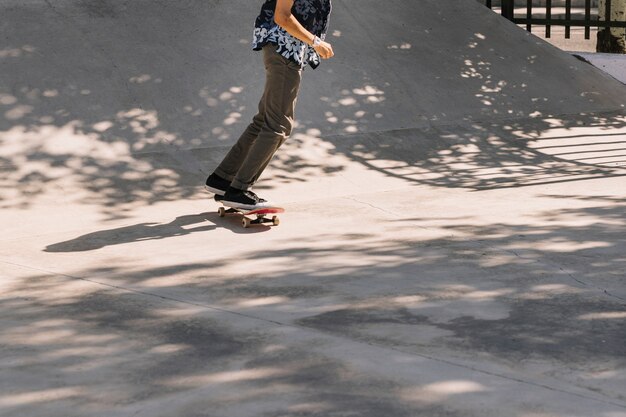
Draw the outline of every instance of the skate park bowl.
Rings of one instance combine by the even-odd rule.
[[[606,74],[537,38],[473,0],[335,0],[328,37],[337,55],[315,70],[305,69],[296,112],[297,126],[254,190],[285,207],[280,226],[242,227],[238,219],[218,217],[218,205],[202,188],[206,176],[216,167],[255,113],[265,80],[261,55],[251,50],[252,28],[261,0],[3,0],[0,5],[0,225],[4,233],[0,240],[0,415],[8,417],[159,416],[263,417],[286,416],[623,417],[624,411],[625,232],[626,87]]]

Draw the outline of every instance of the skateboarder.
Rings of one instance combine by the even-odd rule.
[[[250,124],[217,168],[206,180],[206,190],[224,197],[223,204],[244,209],[253,209],[272,206],[269,202],[257,196],[251,189],[278,149],[290,135],[294,121],[294,111],[303,69],[307,64],[316,69],[321,59],[329,59],[334,55],[332,46],[324,40],[327,31],[331,7],[331,0],[266,0],[256,21],[253,40],[253,50],[262,51],[266,75],[264,92],[260,101],[258,111]]]

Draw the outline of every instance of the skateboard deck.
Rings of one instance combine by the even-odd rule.
[[[223,206],[218,208],[218,213],[220,217],[224,217],[228,214],[237,214],[242,216],[241,224],[245,229],[252,225],[270,223],[275,226],[280,225],[280,219],[275,214],[283,213],[286,209],[279,207],[267,207],[251,210],[243,209],[227,206],[223,204],[223,197],[216,195],[214,196],[215,201],[221,203]],[[252,219],[246,216],[256,216]],[[268,215],[274,215],[270,218],[267,218]]]

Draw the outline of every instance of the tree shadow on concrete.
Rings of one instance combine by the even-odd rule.
[[[626,148],[626,117],[623,104],[604,103],[598,86],[589,85],[591,80],[613,86],[616,91],[626,91],[626,87],[592,71],[583,76],[579,68],[574,85],[556,87],[550,86],[552,74],[546,72],[568,67],[568,71],[573,69],[573,58],[564,53],[546,52],[552,48],[538,40],[534,48],[539,55],[525,56],[524,48],[530,40],[519,36],[519,52],[494,49],[496,44],[502,46],[484,34],[478,26],[475,33],[459,31],[454,51],[447,50],[447,67],[457,65],[456,70],[427,75],[429,70],[421,67],[414,81],[416,85],[428,85],[428,97],[432,95],[432,83],[440,83],[443,77],[449,84],[438,99],[445,103],[444,95],[461,93],[449,99],[451,113],[457,112],[457,101],[461,101],[466,112],[454,118],[436,112],[443,104],[433,104],[432,113],[425,113],[423,121],[405,129],[392,128],[376,132],[350,133],[360,131],[361,121],[344,119],[343,134],[320,135],[332,145],[332,154],[338,154],[388,176],[415,183],[477,190],[507,188],[543,184],[549,184],[626,175],[623,152]],[[363,88],[347,88],[331,100],[333,106],[362,115],[375,113],[382,117],[391,117],[386,101],[373,99],[387,96],[398,98],[398,88],[378,86],[365,93]],[[408,43],[405,50],[393,48],[383,54],[382,61],[396,62],[404,52],[406,60],[411,56],[410,49],[416,44]],[[587,101],[579,107],[596,111],[576,111],[572,100]],[[544,60],[553,61],[554,68],[544,68]],[[444,58],[436,56],[433,61],[438,62]],[[416,96],[417,103],[426,98]],[[435,68],[434,62],[427,62]]]
[[[415,378],[425,384],[447,381],[420,373],[419,365],[405,371],[404,382],[367,376],[352,362],[332,356],[328,336],[389,350],[384,361],[396,367],[402,355],[447,359],[498,375],[523,373],[579,386],[591,396],[615,403],[621,401],[619,375],[624,366],[625,308],[621,278],[626,267],[624,252],[624,203],[609,196],[545,196],[578,200],[589,206],[540,213],[541,227],[525,223],[498,223],[479,227],[459,219],[441,228],[447,233],[438,238],[389,238],[410,225],[421,228],[430,218],[390,220],[388,235],[326,233],[288,241],[278,248],[240,250],[238,259],[179,264],[164,268],[145,267],[134,270],[119,266],[73,271],[61,277],[35,274],[5,287],[1,308],[5,375],[10,375],[12,399],[54,389],[58,397],[44,397],[34,406],[29,402],[2,403],[7,415],[28,414],[42,404],[48,410],[77,410],[74,416],[89,411],[136,411],[135,407],[181,407],[183,401],[193,415],[210,406],[217,417],[240,412],[234,404],[263,407],[256,415],[299,415],[289,407],[317,404],[323,408],[300,412],[304,415],[327,415],[357,410],[364,416],[432,414],[467,415],[445,404],[446,396],[420,402],[418,394],[429,395],[426,387],[411,400],[401,393]],[[247,262],[274,259],[272,273],[255,272],[241,273]],[[496,383],[485,387],[493,396],[499,389]],[[480,398],[482,392],[469,392],[466,399]],[[572,217],[581,220],[573,225],[562,225]],[[236,262],[238,272],[224,273]],[[206,392],[203,401],[193,395]]]
[[[322,233],[284,243],[284,249],[248,249],[235,259],[129,270],[117,266],[71,271],[65,276],[31,275],[3,289],[1,309],[6,390],[0,406],[6,415],[79,415],[118,412],[123,415],[190,410],[186,415],[240,415],[237,406],[265,405],[253,415],[468,415],[443,404],[446,395],[416,404],[402,394],[403,381],[365,376],[353,362],[337,359],[324,350],[328,335],[345,337],[360,344],[394,348],[384,359],[392,362],[402,355],[450,353],[461,360],[481,358],[512,369],[538,364],[538,374],[575,383],[605,399],[621,400],[619,370],[623,368],[623,300],[619,292],[625,268],[623,204],[609,196],[589,201],[597,206],[543,214],[555,222],[547,225],[497,223],[484,228],[459,221],[447,230],[460,235],[429,240],[393,239],[394,234],[429,219],[398,219],[385,235]],[[174,3],[114,2],[32,3],[6,9],[0,58],[4,66],[0,104],[2,208],[28,208],[42,195],[61,195],[102,210],[108,220],[122,218],[136,206],[197,197],[196,186],[227,149],[258,98],[260,69],[250,64],[248,42],[231,32],[216,38],[213,22],[252,21],[257,9],[243,17],[226,2],[183,1]],[[590,87],[598,79],[571,58],[583,96],[560,90],[552,103],[541,91],[541,68],[536,57],[511,54],[522,35],[505,32],[510,49],[495,52],[477,27],[467,22],[445,49],[432,41],[451,31],[449,24],[433,27],[408,25],[404,36],[381,29],[382,43],[374,50],[383,66],[378,73],[364,66],[356,36],[333,34],[347,59],[309,78],[327,81],[306,86],[312,97],[301,104],[303,140],[296,145],[325,142],[327,151],[408,182],[480,190],[624,175],[618,168],[557,154],[544,142],[554,137],[565,154],[578,151],[579,136],[620,148],[624,117],[612,102]],[[51,253],[190,234],[183,226],[198,224],[198,216],[178,218],[168,225],[143,224],[93,233],[48,246]],[[298,154],[277,162],[282,181],[300,181],[343,170],[341,162],[319,165]],[[213,275],[241,263],[271,259],[279,272]],[[424,3],[432,22],[447,14],[448,1]],[[409,380],[436,383],[448,380],[421,374],[417,364]],[[558,216],[580,216],[591,221],[564,228]],[[319,331],[291,340],[284,328]],[[537,249],[544,242],[569,242],[561,250]],[[94,276],[104,277],[118,288],[77,279]],[[370,13],[370,20],[386,16],[381,27],[363,22],[363,28],[388,27],[390,16]],[[574,117],[554,111],[572,100]],[[453,73],[442,73],[452,56],[457,64]],[[460,399],[476,399],[480,392],[465,392]],[[233,309],[236,319],[224,319],[224,309]],[[352,77],[331,77],[347,68]],[[422,10],[405,11],[409,21]],[[487,395],[499,396],[495,383]],[[564,61],[549,57],[558,69]],[[400,9],[400,1],[383,5]],[[474,6],[456,2],[458,10]]]
[[[403,404],[392,392],[400,388],[395,382],[363,374],[349,365],[310,349],[310,344],[325,344],[324,338],[307,335],[300,341],[286,341],[279,326],[239,315],[239,322],[230,323],[220,314],[210,310],[195,309],[187,303],[165,302],[161,299],[131,292],[91,288],[67,292],[59,289],[75,286],[74,278],[34,275],[11,290],[11,296],[2,299],[3,337],[4,375],[10,375],[11,385],[3,391],[15,401],[4,401],[0,407],[4,415],[78,416],[92,413],[174,415],[184,410],[186,415],[205,415],[208,409],[212,416],[244,415],[325,415],[350,411],[372,417],[381,415],[410,416],[417,412],[442,413],[445,407],[437,404]],[[462,413],[447,411],[447,415],[458,416]],[[386,388],[384,393],[379,392],[381,386]],[[116,275],[115,267],[109,273]]]
[[[442,187],[465,188],[480,190],[511,188],[543,184],[554,184],[598,178],[622,177],[626,174],[619,153],[626,145],[626,118],[620,114],[581,115],[547,121],[534,119],[512,120],[508,122],[474,123],[468,126],[439,126],[426,129],[414,129],[328,138],[335,147],[335,152],[345,155],[375,171],[411,182]],[[597,129],[602,133],[587,133]]]
[[[212,163],[201,165],[190,150],[208,142],[218,148],[231,137],[223,131],[234,124],[233,130],[242,128],[241,113],[246,108],[242,103],[252,103],[246,84],[236,83],[240,74],[228,69],[201,47],[206,43],[204,28],[219,17],[212,14],[208,2],[186,2],[155,8],[145,2],[109,2],[48,3],[41,1],[4,9],[9,14],[2,29],[5,36],[0,46],[0,58],[5,68],[0,95],[1,168],[3,172],[0,204],[5,208],[29,208],[40,196],[61,194],[83,204],[94,204],[111,219],[122,218],[135,206],[197,197],[198,188]],[[40,30],[27,29],[29,19],[47,22]],[[224,38],[224,42],[246,48],[238,39]],[[211,82],[213,76],[225,78],[219,86]]]
[[[0,168],[2,172],[0,202],[2,208],[28,208],[42,196],[63,196],[81,204],[96,206],[109,219],[123,218],[137,205],[197,198],[203,179],[217,164],[252,115],[261,90],[262,69],[256,56],[249,51],[248,32],[228,31],[218,39],[211,29],[232,21],[251,21],[258,10],[212,2],[185,1],[153,7],[144,1],[127,2],[29,3],[7,9],[0,54],[4,68],[0,98]],[[458,4],[459,13],[490,24],[469,24],[451,32],[447,26],[404,25],[402,21],[383,19],[383,36],[370,46],[379,59],[373,61],[361,53],[360,36],[373,16],[389,16],[362,11],[352,17],[344,4],[337,7],[336,27],[330,35],[342,57],[313,72],[307,70],[299,107],[299,135],[289,145],[294,151],[274,161],[275,182],[297,182],[337,173],[355,162],[394,178],[439,186],[487,189],[623,175],[616,148],[623,150],[624,117],[618,112],[600,113],[617,108],[618,87],[573,58],[554,53],[550,46],[534,39],[476,4]],[[577,139],[568,144],[565,136],[582,134],[607,149],[592,155],[562,155],[579,150]],[[363,9],[389,8],[422,23],[424,11],[407,10],[399,0],[384,5],[372,1]],[[558,152],[544,146],[545,136],[554,133],[566,142]],[[430,1],[427,16],[441,16],[448,3]],[[570,78],[542,72],[548,64],[571,71]],[[46,26],[34,31],[27,21],[46,21]],[[300,150],[325,149],[313,159]],[[343,27],[358,30],[351,36],[341,31]],[[559,116],[559,108],[566,108],[572,115]],[[528,49],[540,54],[526,56]]]

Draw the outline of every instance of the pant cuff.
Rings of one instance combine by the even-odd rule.
[[[245,184],[236,179],[233,179],[231,182],[231,187],[241,190],[245,191],[250,189],[251,187],[251,185],[249,184]]]
[[[234,176],[226,173],[218,167],[218,168],[215,169],[214,173],[220,177],[228,181],[232,182],[234,178]]]

